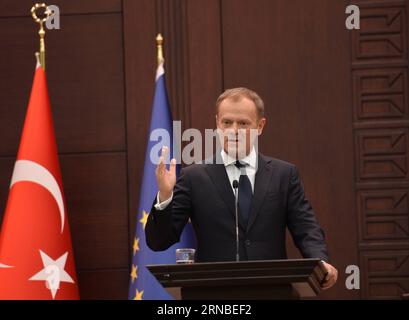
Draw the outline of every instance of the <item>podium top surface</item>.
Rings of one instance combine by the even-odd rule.
[[[215,270],[242,269],[262,267],[284,268],[313,267],[317,266],[321,260],[314,258],[309,259],[294,259],[272,260],[237,261],[209,262],[194,263],[180,264],[167,264],[147,265],[147,269],[156,271],[163,270],[181,271],[190,270]]]
[[[247,285],[277,285],[298,284],[302,283],[309,286],[316,293],[320,293],[320,284],[324,279],[326,274],[325,269],[320,259],[289,259],[287,260],[269,260],[216,262],[184,264],[152,265],[147,266],[148,269],[164,287],[182,287],[205,286],[224,286]]]

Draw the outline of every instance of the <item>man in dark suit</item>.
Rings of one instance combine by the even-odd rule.
[[[147,244],[152,250],[159,251],[166,249],[178,241],[187,221],[191,220],[197,239],[197,254],[196,261],[201,262],[236,260],[235,190],[238,194],[239,254],[240,260],[257,260],[286,259],[285,233],[288,228],[297,247],[305,258],[321,258],[328,272],[323,288],[330,288],[337,280],[337,270],[328,263],[328,256],[323,232],[318,224],[311,206],[305,197],[302,183],[296,167],[289,163],[257,153],[255,146],[254,131],[256,137],[262,134],[265,123],[263,101],[255,92],[245,88],[236,88],[225,91],[216,101],[216,125],[221,134],[222,151],[216,155],[211,163],[196,164],[183,169],[176,184],[176,162],[173,158],[168,171],[164,160],[168,149],[164,148],[156,173],[159,191],[149,215],[145,230]]]

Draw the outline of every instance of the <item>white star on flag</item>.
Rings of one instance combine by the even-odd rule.
[[[46,288],[51,291],[52,296],[53,300],[60,286],[60,282],[65,282],[74,283],[74,281],[68,273],[64,269],[67,260],[68,252],[65,253],[55,261],[42,251],[39,249],[42,260],[44,267],[43,269],[29,279],[33,281],[45,281]]]

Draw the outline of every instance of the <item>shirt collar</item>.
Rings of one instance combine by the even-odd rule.
[[[255,150],[254,146],[251,151],[247,156],[239,161],[248,165],[253,168],[256,168],[257,162],[257,156]],[[221,154],[222,159],[225,166],[226,167],[230,165],[233,165],[237,160],[226,153],[224,149],[222,149]]]

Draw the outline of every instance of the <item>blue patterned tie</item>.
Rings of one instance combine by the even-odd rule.
[[[240,169],[241,173],[239,181],[238,194],[238,199],[239,211],[243,220],[245,226],[247,226],[248,221],[250,214],[251,209],[252,193],[252,188],[251,183],[244,169],[247,165],[240,163],[237,159],[235,166]]]

